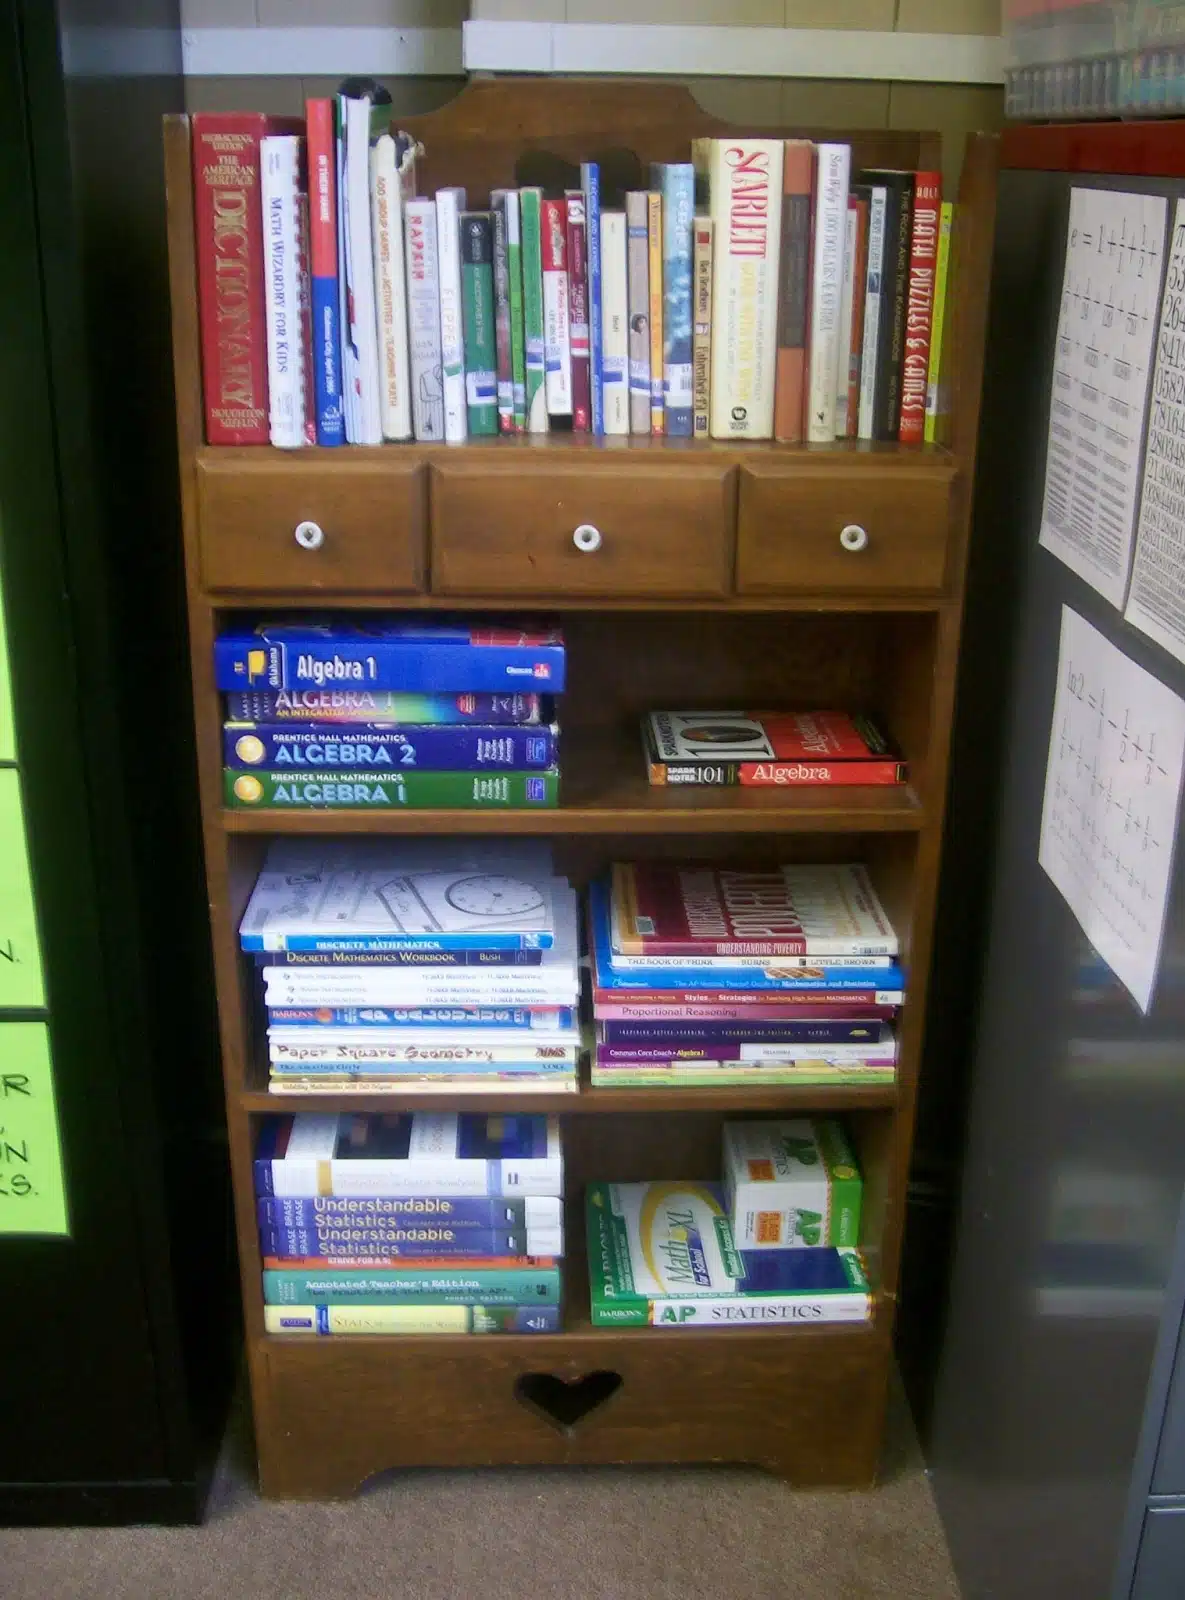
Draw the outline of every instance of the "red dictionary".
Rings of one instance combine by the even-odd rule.
[[[587,265],[587,235],[584,198],[581,190],[565,191],[567,207],[567,253],[569,326],[572,372],[572,415],[574,431],[589,431],[591,424],[591,392]]]
[[[874,724],[866,717],[835,711],[799,713],[713,712],[649,712],[643,726],[649,780],[652,785],[801,786],[892,784],[905,782],[906,771]]]
[[[941,174],[937,172],[917,172],[915,182],[901,387],[901,400],[898,435],[901,443],[921,444],[924,437],[925,411],[941,201]]]
[[[260,140],[265,134],[303,132],[301,122],[257,113],[198,113],[192,117],[196,248],[206,436],[210,444],[244,445],[269,443],[266,337],[263,289],[263,252],[260,189]]]

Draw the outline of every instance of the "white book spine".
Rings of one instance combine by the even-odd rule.
[[[874,186],[871,192],[869,220],[865,310],[861,360],[859,408],[857,435],[860,439],[872,440],[874,432],[874,411],[876,394],[877,358],[884,251],[887,190],[882,186]]]
[[[651,1324],[665,1328],[703,1327],[782,1326],[799,1322],[812,1327],[823,1322],[866,1321],[869,1315],[869,1295],[854,1291],[813,1297],[806,1294],[738,1296],[734,1298],[650,1299]]]
[[[450,982],[444,977],[429,977],[425,968],[403,973],[396,969],[355,969],[328,970],[264,967],[263,974],[265,1004],[270,1008],[292,1006],[489,1006],[510,1005],[571,1006],[576,1003],[577,985],[569,980],[499,982],[497,986]],[[468,969],[458,969],[459,976]]]
[[[553,268],[545,265],[543,271],[545,384],[548,415],[569,417],[572,413],[570,329],[568,295],[568,276],[565,267]]]
[[[851,368],[852,318],[853,311],[855,259],[858,234],[858,213],[853,205],[849,205],[847,210],[839,327],[839,356],[837,368],[835,415],[835,437],[840,438],[847,437],[849,432],[849,377]]]
[[[368,445],[382,443],[377,326],[374,289],[375,285],[370,203],[369,138],[371,102],[367,97],[345,99],[346,115],[347,273],[350,319],[345,338],[353,350],[356,363],[357,410],[357,443]]]
[[[711,354],[711,435],[720,439],[772,438],[777,345],[777,312],[781,219],[783,143],[779,140],[717,139],[710,142],[710,213],[714,224],[713,331]]]
[[[390,134],[379,137],[371,151],[372,224],[374,240],[376,305],[379,345],[381,427],[385,439],[406,440],[412,437],[406,290],[401,189],[395,162],[395,141]]]
[[[441,351],[445,438],[447,442],[464,442],[468,436],[467,416],[460,247],[460,215],[467,205],[465,189],[447,188],[436,192],[438,270],[439,276]]]
[[[444,437],[444,415],[441,376],[441,339],[437,249],[437,215],[434,200],[415,199],[406,202],[404,208],[410,354],[414,435],[417,441],[441,441]]]
[[[616,211],[601,212],[602,352],[602,386],[605,435],[625,435],[629,432],[628,341],[627,234],[625,213]]]
[[[283,448],[299,448],[305,443],[302,368],[302,338],[298,204],[299,164],[299,140],[297,136],[266,136],[261,141],[261,175],[260,186],[265,257],[265,308],[269,393],[269,429],[271,444]]]
[[[808,442],[830,442],[836,437],[836,400],[840,369],[841,314],[850,168],[850,149],[847,145],[821,144],[817,148],[817,192],[814,224],[808,374]]]

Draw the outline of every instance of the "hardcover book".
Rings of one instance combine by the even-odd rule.
[[[622,955],[792,956],[897,955],[898,940],[862,865],[798,864],[746,870],[702,866],[684,867],[661,861],[614,865],[611,878],[614,922]],[[608,911],[608,895],[602,884],[597,889]]]
[[[455,1066],[473,1074],[489,1066],[505,1072],[520,1067],[534,1071],[575,1067],[578,1036],[573,1030],[566,1034],[516,1033],[506,1036],[475,1031],[459,1039],[382,1029],[311,1030],[272,1026],[268,1030],[268,1061],[274,1066],[290,1066],[302,1071],[361,1066],[374,1073],[406,1066],[417,1070],[443,1071]]]
[[[335,1336],[514,1333],[518,1334],[559,1332],[561,1325],[560,1306],[434,1305],[388,1305],[370,1306],[348,1305],[264,1306],[265,1331],[270,1334],[308,1334]]]
[[[319,1195],[312,1197],[263,1197],[256,1202],[260,1227],[294,1229],[337,1229],[332,1236],[338,1244],[346,1244],[354,1233],[361,1244],[373,1229],[409,1223],[443,1225],[460,1232],[518,1229],[563,1231],[562,1200],[557,1196],[536,1196],[513,1198],[480,1196],[374,1195],[354,1197]]]
[[[601,343],[601,386],[604,432],[609,435],[626,435],[630,432],[628,370],[629,344],[627,243],[625,213],[618,211],[603,211],[601,217],[602,334]]]
[[[264,223],[265,290],[264,295],[267,350],[270,444],[280,448],[300,448],[306,443],[304,354],[301,324],[301,269],[299,233],[301,140],[295,135],[265,136],[260,142],[260,189]]]
[[[735,1246],[720,1188],[713,1184],[671,1181],[627,1184],[590,1183],[586,1195],[591,1321],[597,1326],[651,1326],[667,1328],[769,1326],[867,1320],[870,1312],[869,1286],[857,1252],[849,1249],[823,1248],[813,1251],[742,1253]]]
[[[782,202],[774,424],[774,437],[781,442],[800,442],[804,435],[806,404],[806,356],[811,277],[811,240],[816,161],[815,146],[808,140],[787,140],[783,148]]]
[[[273,1224],[259,1226],[260,1252],[284,1271],[305,1262],[327,1262],[329,1269],[348,1268],[351,1261],[362,1259],[373,1266],[398,1271],[410,1267],[430,1281],[433,1271],[490,1273],[529,1265],[554,1270],[562,1258],[562,1232],[558,1227],[534,1232],[523,1227],[457,1228],[445,1223],[401,1224],[381,1221],[361,1226],[322,1220],[309,1225]]]
[[[467,201],[465,189],[444,187],[435,194],[439,285],[439,308],[445,439],[450,442],[463,442],[468,436],[466,377],[467,357],[465,346],[464,298],[462,283],[462,257],[461,224]]]
[[[342,258],[346,288],[342,332],[347,441],[354,444],[375,445],[382,443],[379,364],[370,191],[370,145],[388,127],[390,104],[375,106],[369,97],[341,94],[339,98],[341,180],[339,187],[344,252]]]
[[[694,169],[690,163],[666,163],[651,167],[651,183],[662,195],[663,365],[663,381],[666,434],[676,437],[692,436],[693,384],[693,314],[692,299],[694,201]]]
[[[549,769],[557,762],[557,728],[521,730],[494,725],[482,727],[392,729],[362,724],[324,726],[314,723],[245,724],[229,722],[224,725],[224,761],[234,768],[288,768],[312,771],[398,771],[423,769],[443,771]]]
[[[572,363],[570,337],[569,286],[567,252],[567,210],[565,200],[544,199],[541,204],[541,226],[546,408],[548,416],[572,416]]]
[[[686,1048],[713,1047],[718,1044],[783,1043],[792,1045],[853,1043],[866,1047],[894,1045],[892,1031],[879,1020],[806,1018],[798,1020],[779,1019],[731,1022],[664,1020],[603,1020],[598,1022],[598,1036],[607,1046],[628,1049],[632,1046]]]
[[[439,442],[445,438],[444,392],[443,385],[437,219],[434,201],[427,199],[411,199],[404,206],[409,335],[411,365],[413,429],[417,442]]]
[[[915,176],[905,321],[898,439],[903,443],[920,444],[924,439],[931,328],[934,308],[941,205],[941,176],[940,172],[920,171]]]
[[[592,1063],[589,1080],[592,1087],[665,1088],[727,1088],[742,1084],[766,1088],[792,1086],[890,1085],[895,1081],[895,1068],[891,1065],[856,1063],[835,1063],[822,1056],[793,1062],[751,1063],[716,1061],[693,1062],[681,1061],[604,1065]]]
[[[326,97],[306,101],[313,371],[317,443],[322,446],[336,446],[345,442],[340,334],[337,239],[337,202],[334,101]]]
[[[542,224],[541,219],[542,191],[537,188],[523,188],[520,193],[522,242],[523,320],[526,425],[528,433],[548,432],[545,357],[545,323],[542,266]]]
[[[723,1126],[723,1168],[725,1192],[734,1239],[742,1251],[829,1246],[854,1247],[859,1243],[862,1184],[858,1166],[845,1133],[835,1119],[727,1122]]]
[[[626,194],[627,242],[628,336],[628,362],[630,417],[630,434],[649,435],[651,427],[650,305],[648,215],[648,197],[645,191],[634,191]]]
[[[824,711],[799,713],[651,712],[643,720],[643,739],[651,785],[702,784],[755,786],[863,784],[894,784],[904,782],[906,771],[874,724],[864,716]]]
[[[587,263],[587,232],[583,193],[578,190],[565,191],[567,239],[566,250],[568,289],[569,337],[572,393],[572,427],[575,432],[591,431],[591,407],[590,338]]]
[[[885,222],[876,353],[876,370],[872,439],[890,442],[898,438],[908,288],[914,173],[877,170],[863,175],[864,179],[884,188],[886,193]]]
[[[263,1119],[256,1148],[254,1171],[256,1196],[290,1197],[392,1195],[557,1196],[563,1193],[559,1119],[542,1115],[420,1112],[393,1114],[302,1114]]]
[[[538,725],[542,719],[542,697],[534,694],[491,694],[421,695],[360,689],[323,688],[232,693],[226,696],[227,717],[230,722],[267,723],[274,722],[360,724],[413,728],[471,725]]]
[[[248,772],[224,768],[224,803],[231,808],[264,807],[286,809],[452,809],[555,807],[559,804],[559,771],[482,773],[410,771],[384,773],[373,770],[327,772],[311,779],[285,769]]]
[[[269,1306],[312,1303],[374,1305],[415,1304],[425,1300],[447,1305],[536,1303],[542,1305],[559,1305],[561,1284],[559,1268],[528,1267],[490,1272],[471,1270],[452,1272],[433,1267],[421,1272],[410,1266],[391,1269],[267,1270],[263,1274],[264,1299]]]
[[[493,234],[491,217],[488,212],[463,212],[461,219],[462,286],[464,314],[464,384],[469,433],[481,436],[496,435],[499,427],[498,412],[496,314],[493,272]]]
[[[564,688],[564,648],[562,636],[556,629],[429,622],[380,616],[363,623],[333,619],[298,621],[268,620],[221,634],[214,643],[216,686],[225,691],[250,689],[287,690],[346,685],[354,689],[429,692],[466,690],[497,691],[529,684],[558,694]]]
[[[637,1045],[619,1046],[597,1043],[594,1059],[596,1066],[644,1066],[652,1063],[685,1065],[689,1068],[720,1069],[732,1064],[759,1067],[769,1064],[794,1066],[800,1062],[818,1061],[840,1066],[894,1066],[895,1048],[891,1034],[885,1044],[856,1043],[823,1045],[816,1043],[761,1042],[741,1043],[712,1042],[699,1045]]]

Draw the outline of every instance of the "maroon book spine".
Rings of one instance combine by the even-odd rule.
[[[572,369],[572,409],[573,431],[589,431],[591,424],[591,388],[587,264],[587,238],[584,199],[581,190],[565,191],[567,206],[567,247],[569,290],[569,323]]]
[[[269,441],[268,393],[263,278],[263,247],[260,190],[260,138],[269,133],[302,132],[301,123],[257,113],[203,113],[192,116],[195,228],[203,390],[207,442],[218,445],[266,445]]]

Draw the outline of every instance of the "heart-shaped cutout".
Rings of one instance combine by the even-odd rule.
[[[568,1380],[546,1372],[524,1373],[515,1381],[514,1394],[519,1403],[533,1411],[562,1433],[569,1434],[590,1415],[608,1402],[622,1388],[623,1380],[619,1373],[609,1370],[596,1370]]]

